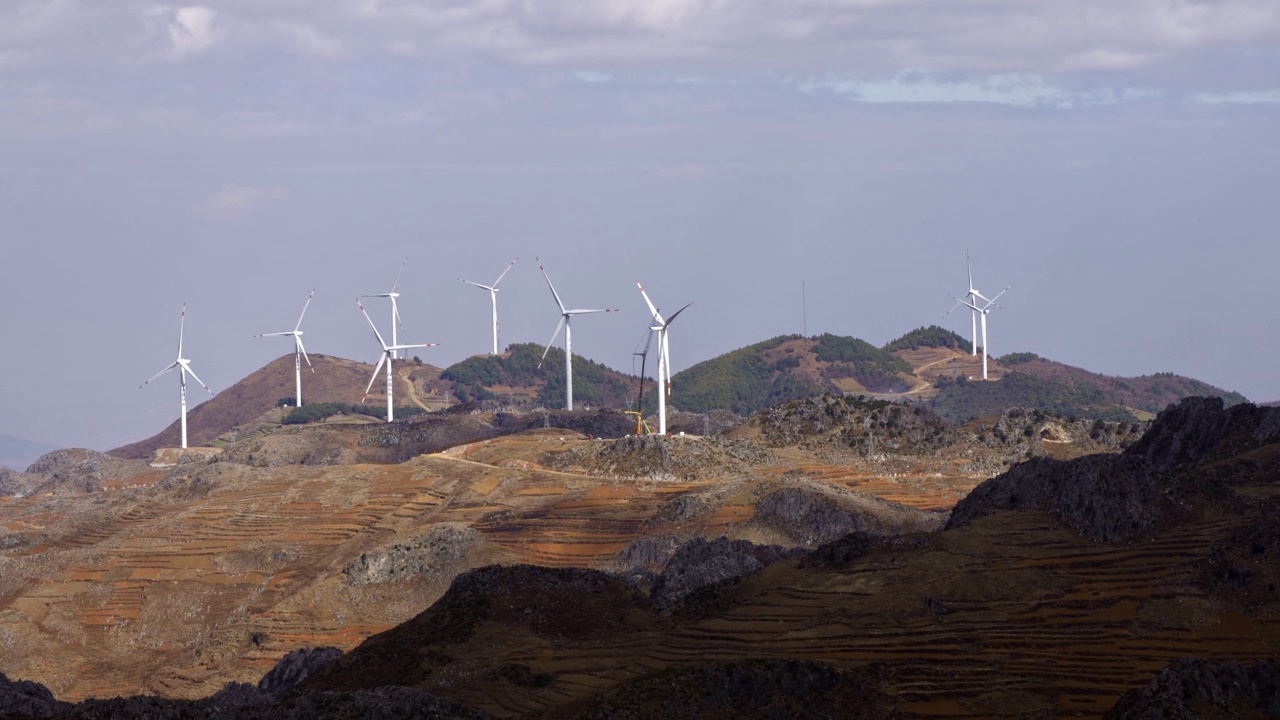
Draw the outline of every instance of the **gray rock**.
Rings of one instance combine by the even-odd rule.
[[[334,647],[322,647],[320,648],[305,648],[292,651],[283,657],[259,682],[258,689],[278,699],[308,676],[331,664],[342,656],[342,651]]]
[[[1175,662],[1156,675],[1144,688],[1125,693],[1105,717],[1109,720],[1197,720],[1203,711],[1211,708],[1227,713],[1221,717],[1238,717],[1238,711],[1252,711],[1264,717],[1280,717],[1280,666],[1271,661],[1261,660],[1248,666],[1233,662],[1216,664],[1200,658],[1184,658]]]
[[[394,544],[361,554],[343,570],[347,583],[354,586],[406,580],[439,572],[447,565],[461,560],[479,540],[479,534],[474,528],[462,523],[442,523],[433,526],[424,534],[413,538],[407,542]]]
[[[777,546],[758,546],[746,540],[731,540],[721,537],[711,541],[701,538],[694,538],[677,549],[660,574],[653,580],[651,596],[658,605],[670,607],[698,589],[749,575],[781,559],[802,553]]]

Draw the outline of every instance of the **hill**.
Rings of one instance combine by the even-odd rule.
[[[553,409],[564,408],[565,395],[564,351],[553,346],[548,352],[545,361],[541,361],[543,348],[530,343],[510,345],[502,355],[472,357],[443,369],[436,380],[425,384],[428,389],[442,395],[451,395],[461,402],[488,400],[500,400],[530,403]],[[575,354],[573,360],[574,397],[576,403],[589,407],[623,409],[632,407],[638,384],[637,379]]]
[[[275,360],[197,406],[188,409],[188,445],[193,446],[208,445],[237,428],[250,428],[265,414],[278,407],[282,400],[294,398],[295,389],[294,355],[288,354]],[[331,356],[311,354],[313,373],[304,368],[303,395],[305,403],[360,403],[374,369],[373,365]],[[439,369],[410,360],[400,360],[396,364],[397,398],[425,409],[434,409],[443,405],[424,388],[426,378],[432,378],[439,374]],[[159,448],[176,447],[180,444],[178,419],[154,437],[109,451],[111,455],[124,458],[148,458]],[[366,404],[385,405],[385,381],[380,380],[373,385]]]
[[[1222,389],[1195,379],[1166,372],[1134,377],[1107,376],[1040,357],[1032,353],[1017,353],[1000,358],[1001,363],[1012,370],[1043,379],[1055,381],[1070,385],[1082,384],[1097,389],[1105,402],[1154,415],[1168,406],[1188,397],[1219,397],[1229,406],[1247,402],[1246,398],[1239,393]]]
[[[830,392],[905,392],[915,384],[911,364],[858,338],[824,334],[813,339],[793,335],[776,337],[697,364],[673,376],[673,405],[687,412],[708,412],[723,408],[744,416],[779,402]]]
[[[6,467],[16,470],[23,470],[42,455],[57,449],[57,445],[27,440],[6,434],[0,434],[0,467]]]

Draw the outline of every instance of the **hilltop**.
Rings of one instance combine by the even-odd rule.
[[[58,446],[47,443],[27,440],[6,434],[0,434],[0,467],[5,467],[15,470],[23,470],[43,454],[56,450]]]
[[[188,411],[188,441],[190,446],[209,445],[237,429],[254,429],[260,418],[280,407],[282,401],[291,406],[295,391],[294,354],[288,354],[275,360]],[[313,370],[303,367],[303,396],[306,403],[359,403],[374,369],[374,365],[326,355],[310,355]],[[158,448],[179,447],[179,424],[176,418],[171,425],[153,437],[108,451],[114,456],[128,458],[149,458]],[[439,369],[409,360],[396,362],[397,397],[415,402],[425,409],[429,408],[416,391],[416,381],[410,379],[411,374],[432,377],[439,374]],[[368,402],[374,405],[380,400],[385,404],[385,380],[374,382]],[[197,396],[189,391],[189,399]]]
[[[542,347],[529,343],[509,345],[503,354],[496,356],[475,356],[445,368],[436,380],[426,386],[442,395],[449,394],[461,402],[491,400],[557,409],[564,407],[565,398],[564,351],[553,346],[547,353],[546,359],[542,360]],[[574,398],[576,404],[587,407],[620,409],[633,407],[638,388],[638,378],[618,372],[604,365],[575,354],[573,360]]]

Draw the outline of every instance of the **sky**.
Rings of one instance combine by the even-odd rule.
[[[968,316],[946,311],[966,289],[965,256],[971,254],[976,286],[989,296],[1013,283],[988,320],[992,355],[1024,350],[1107,374],[1183,373],[1262,401],[1280,400],[1280,235],[1280,4],[1270,0],[603,0],[593,1],[230,0],[204,5],[76,0],[0,0],[0,432],[33,440],[103,450],[150,436],[178,417],[177,377],[138,386],[175,358],[180,308],[187,306],[185,357],[215,392],[291,350],[287,339],[252,336],[292,329],[308,293],[317,291],[303,327],[308,351],[374,362],[379,349],[354,299],[390,289],[401,263],[401,341],[441,343],[416,354],[441,368],[490,348],[488,293],[457,281],[490,282],[516,257],[499,295],[503,343],[548,341],[559,314],[534,259],[539,257],[567,306],[621,309],[574,322],[574,351],[627,372],[649,320],[635,280],[668,312],[694,301],[670,332],[674,370],[779,334],[832,332],[880,344],[935,322],[968,335]],[[385,332],[390,318],[384,299],[365,304]]]

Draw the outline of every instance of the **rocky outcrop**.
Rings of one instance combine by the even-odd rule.
[[[43,478],[16,471],[7,467],[0,466],[0,496],[8,496],[25,495],[42,482]]]
[[[1236,452],[1246,445],[1256,443],[1255,437],[1272,423],[1274,410],[1241,404],[1225,410],[1219,398],[1190,398],[1161,412],[1146,434],[1120,454],[1087,456],[1066,461],[1035,457],[978,486],[955,507],[947,527],[954,528],[1001,509],[1039,509],[1055,515],[1076,532],[1106,543],[1127,539],[1155,525],[1160,519],[1175,517],[1191,495],[1221,494],[1221,490],[1210,484],[1185,481],[1182,471],[1225,450]]]
[[[323,647],[319,648],[302,648],[286,654],[258,683],[258,689],[276,698],[281,697],[308,676],[330,665],[342,656],[342,651],[333,647]]]
[[[419,690],[406,687],[381,687],[351,692],[323,692],[287,695],[288,691],[308,675],[336,661],[342,655],[335,647],[293,651],[288,655],[256,686],[233,682],[209,697],[196,700],[182,700],[145,696],[92,699],[73,704],[56,700],[46,686],[30,681],[12,681],[0,673],[0,717],[111,720],[185,720],[197,718],[207,720],[344,720],[357,717],[364,718],[447,720],[484,720],[489,715],[462,707]]]
[[[754,443],[742,440],[732,440],[719,436],[708,437],[645,435],[628,435],[613,441],[577,446],[548,458],[547,465],[561,470],[582,472],[599,477],[637,477],[661,480],[674,479],[688,480],[744,474],[751,468],[770,461],[773,455]]]
[[[1259,407],[1249,404],[1236,405],[1226,409],[1221,398],[1201,398],[1188,399],[1169,407],[1159,415],[1146,434],[1126,450],[1126,454],[1143,458],[1159,471],[1206,460],[1232,438],[1242,442],[1270,442],[1280,435],[1280,409]]]
[[[1105,716],[1109,720],[1195,720],[1206,717],[1259,718],[1280,718],[1280,666],[1271,661],[1261,660],[1249,665],[1232,662],[1217,664],[1198,658],[1183,658],[1158,673],[1145,688],[1127,692]]]
[[[731,540],[722,537],[709,541],[703,538],[695,538],[677,548],[661,572],[652,583],[651,596],[659,606],[670,607],[697,590],[749,575],[779,560],[798,555],[804,552],[773,545],[757,545],[745,540]]]
[[[27,474],[43,476],[43,481],[35,492],[71,493],[75,494],[99,492],[107,482],[125,480],[148,472],[149,468],[144,461],[117,458],[88,449],[62,449],[44,455],[27,468]]]
[[[354,586],[407,580],[417,577],[439,574],[448,566],[459,561],[476,545],[480,538],[479,533],[472,527],[463,523],[442,523],[431,526],[428,532],[401,543],[397,543],[362,554],[343,570],[347,583]]]

